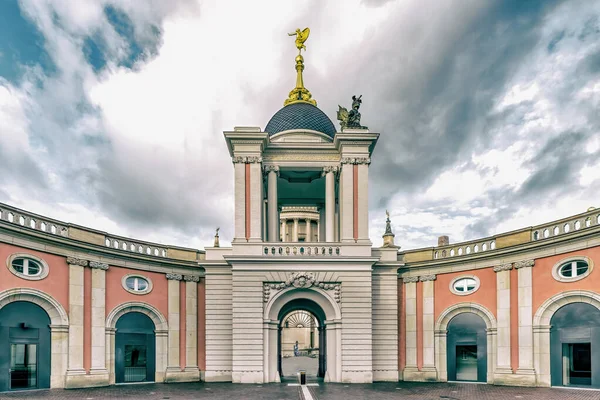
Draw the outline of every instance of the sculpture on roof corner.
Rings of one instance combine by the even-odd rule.
[[[290,91],[287,99],[284,102],[284,106],[296,103],[307,103],[315,106],[317,105],[316,100],[312,98],[312,95],[309,90],[304,87],[303,79],[304,59],[301,53],[303,49],[306,51],[305,41],[309,38],[310,30],[308,27],[303,30],[298,29],[293,33],[289,33],[288,36],[296,36],[295,45],[299,52],[295,59],[296,64],[295,68],[297,72],[296,87]]]
[[[343,107],[338,105],[339,109],[337,112],[337,118],[340,122],[340,124],[342,131],[345,129],[369,129],[365,126],[361,126],[360,122],[361,115],[359,111],[358,111],[362,102],[362,95],[357,97],[352,95],[352,107],[350,111]]]

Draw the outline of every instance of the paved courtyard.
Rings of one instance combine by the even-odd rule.
[[[346,400],[361,399],[376,400],[381,399],[464,400],[513,399],[536,400],[600,400],[600,391],[562,389],[501,387],[488,385],[445,383],[419,383],[399,382],[397,383],[380,383],[365,385],[323,384],[306,388],[313,400],[335,399]],[[145,384],[116,386],[101,388],[70,390],[45,390],[25,392],[0,393],[0,399],[79,399],[86,400],[119,399],[171,400],[180,399],[300,399],[311,400],[307,397],[302,397],[302,389],[284,384],[244,385],[224,383],[182,383],[178,384]]]

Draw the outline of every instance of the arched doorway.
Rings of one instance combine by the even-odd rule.
[[[600,310],[591,304],[579,302],[575,302],[563,306],[555,312],[551,319],[550,341],[551,385],[556,386],[574,386],[600,388]]]
[[[342,355],[341,344],[341,312],[339,305],[329,293],[319,288],[295,288],[291,287],[280,291],[268,301],[265,307],[263,335],[264,341],[264,382],[281,382],[281,328],[284,318],[293,311],[302,310],[307,312],[314,316],[318,325],[319,362],[317,375],[322,376],[325,382],[341,382],[341,359]]]
[[[447,342],[447,372],[449,381],[461,381],[486,382],[487,378],[487,342],[486,325],[483,319],[478,315],[471,313],[461,313],[451,319],[448,325]]]
[[[156,358],[155,339],[155,326],[153,322],[147,315],[137,312],[131,312],[121,316],[117,321],[116,326],[115,353],[115,377],[116,383],[126,383],[153,382],[155,378],[156,366],[155,362]]]
[[[15,301],[5,306],[0,309],[0,391],[50,388],[51,358],[51,345],[50,318],[44,309],[36,304],[25,301]]]
[[[303,299],[297,299],[289,303],[280,311],[279,326],[278,355],[278,370],[280,379],[289,378],[295,378],[298,371],[302,370],[306,371],[307,378],[324,378],[326,370],[326,359],[325,354],[326,332],[324,328],[324,313],[320,307],[312,301]]]

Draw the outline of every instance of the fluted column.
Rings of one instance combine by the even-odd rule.
[[[335,172],[337,171],[337,167],[333,166],[328,166],[323,168],[323,173],[325,176],[325,242],[334,242],[334,223],[335,201]]]
[[[298,218],[294,218],[293,220],[293,224],[292,241],[294,242],[298,242],[298,222],[299,222]]]
[[[267,223],[268,227],[268,240],[272,242],[279,241],[279,234],[278,230],[279,226],[278,221],[278,203],[277,182],[279,171],[279,166],[270,165],[265,167],[268,177],[268,200],[267,204],[268,208],[268,219]]]
[[[510,279],[510,272],[512,269],[512,263],[498,265],[492,269],[496,272],[497,288],[497,362],[495,374],[512,374],[511,363],[511,348],[510,327],[511,317],[510,298],[511,294]]]

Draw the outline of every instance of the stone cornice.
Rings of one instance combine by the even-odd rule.
[[[533,259],[529,260],[527,260],[519,261],[514,263],[514,268],[517,269],[523,268],[526,267],[533,267],[535,264],[535,260]]]
[[[341,160],[341,164],[366,165],[370,165],[371,161],[370,157],[342,157]]]
[[[508,263],[499,265],[493,267],[493,271],[495,272],[508,271],[512,269],[513,268],[512,263]]]

